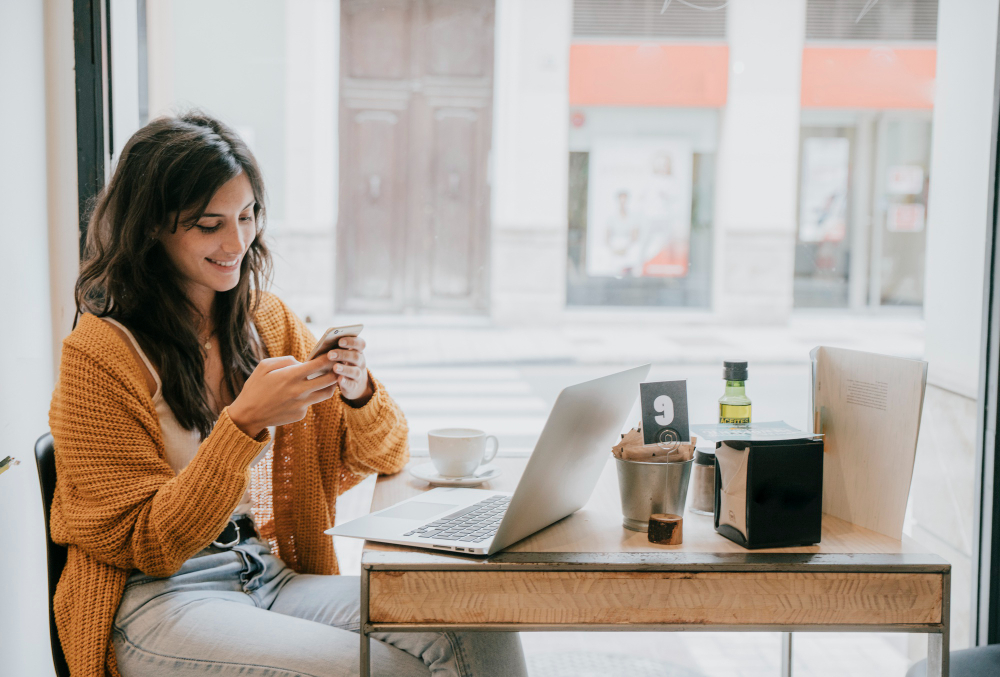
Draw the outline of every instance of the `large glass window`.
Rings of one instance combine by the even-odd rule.
[[[996,38],[996,6],[989,23],[958,4],[919,0],[732,0],[199,0],[146,0],[149,116],[194,106],[218,115],[242,133],[260,159],[271,197],[269,235],[277,260],[275,290],[319,332],[333,323],[365,322],[370,365],[408,414],[413,455],[427,454],[427,430],[443,425],[468,425],[499,435],[501,454],[529,454],[560,388],[641,361],[654,361],[653,379],[687,379],[693,421],[710,422],[721,390],[721,361],[738,356],[749,359],[755,415],[806,426],[811,347],[830,345],[926,360],[931,364],[905,532],[953,562],[953,649],[970,644],[973,463],[987,187],[988,147],[990,99]],[[926,650],[922,635],[797,635],[794,666],[812,675],[828,668],[855,675],[899,674]],[[703,675],[776,674],[779,635],[660,635],[653,659]],[[581,651],[621,672],[649,636],[525,635],[529,658],[538,673]],[[343,497],[340,518],[366,510],[371,482]],[[345,572],[357,567],[358,545],[337,543]],[[248,39],[241,43],[205,37],[206,24]]]

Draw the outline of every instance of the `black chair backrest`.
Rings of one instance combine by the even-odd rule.
[[[69,677],[70,673],[63,653],[57,632],[53,607],[53,602],[56,586],[67,559],[67,548],[51,541],[50,528],[50,511],[56,483],[56,468],[54,454],[54,442],[51,433],[46,433],[35,443],[35,456],[41,490],[46,542],[49,597],[48,595],[51,644],[54,667],[58,677]]]

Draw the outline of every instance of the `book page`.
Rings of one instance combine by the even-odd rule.
[[[913,470],[926,381],[927,362],[838,348],[816,347],[811,354],[813,361],[812,419],[815,431],[825,434],[823,498],[823,512],[900,540]]]

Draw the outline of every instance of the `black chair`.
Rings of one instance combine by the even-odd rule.
[[[35,456],[41,490],[46,542],[48,578],[48,590],[51,648],[54,667],[57,677],[70,677],[70,672],[63,653],[57,631],[53,606],[53,602],[56,586],[67,559],[67,549],[53,542],[50,535],[50,510],[56,483],[56,468],[54,454],[54,442],[51,433],[45,433],[35,443]]]
[[[952,677],[994,677],[1000,674],[1000,644],[991,645],[950,652],[949,673]],[[907,677],[926,677],[927,672],[926,659],[917,663],[908,670]]]

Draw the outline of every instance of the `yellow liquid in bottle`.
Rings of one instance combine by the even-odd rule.
[[[751,420],[751,405],[747,404],[731,404],[719,403],[719,422],[729,424],[749,424]]]
[[[725,394],[719,400],[719,423],[724,424],[746,425],[751,423],[751,401],[745,392],[745,382],[727,380]]]

